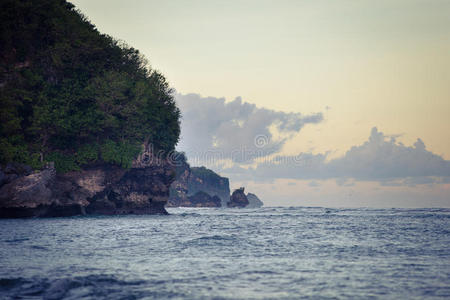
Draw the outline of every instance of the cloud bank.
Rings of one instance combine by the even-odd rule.
[[[301,153],[297,155],[287,156],[279,154],[284,144],[306,125],[320,123],[323,119],[322,113],[307,115],[292,112],[288,113],[261,108],[245,102],[239,97],[228,103],[224,98],[202,97],[197,94],[176,94],[176,101],[182,113],[182,125],[181,140],[177,150],[185,151],[191,163],[205,165],[237,180],[268,181],[279,179],[322,180],[335,179],[339,186],[351,186],[356,181],[375,181],[384,186],[394,186],[443,183],[450,183],[450,162],[428,150],[420,137],[412,146],[407,146],[397,141],[398,136],[383,134],[374,126],[367,141],[350,149],[342,156],[331,160],[327,159],[328,153]],[[314,181],[313,186],[320,185]]]
[[[371,132],[369,139],[361,145],[352,147],[341,157],[327,161],[327,154],[321,154],[301,153],[296,156],[277,156],[273,159],[259,164],[254,168],[234,168],[224,169],[223,172],[233,174],[242,178],[257,180],[264,180],[282,178],[313,180],[336,179],[339,185],[349,184],[350,180],[365,181],[377,181],[384,185],[408,185],[442,183],[450,183],[450,162],[427,150],[423,141],[419,139],[411,146],[406,146],[396,141],[396,137],[388,137],[374,127]]]
[[[261,108],[245,102],[239,97],[230,102],[225,102],[225,98],[203,97],[197,94],[176,94],[176,101],[182,113],[182,123],[181,140],[177,148],[185,152],[189,158],[211,156],[217,159],[230,159],[234,162],[251,162],[257,157],[265,157],[279,152],[285,143],[303,128],[307,124],[320,123],[323,119],[322,113],[307,115],[292,112],[288,113]]]

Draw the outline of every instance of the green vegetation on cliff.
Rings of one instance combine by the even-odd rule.
[[[192,174],[196,177],[201,179],[203,181],[210,183],[218,184],[222,178],[222,177],[213,171],[203,166],[199,167],[192,167],[191,170]]]
[[[109,36],[102,34],[71,4],[63,0],[0,0],[0,165],[11,161],[22,162],[38,168],[47,161],[54,161],[58,170],[62,172],[79,169],[83,165],[97,161],[102,161],[128,167],[144,142],[150,143],[158,150],[171,151],[179,139],[179,111],[175,104],[171,90],[166,80],[160,73],[151,69],[139,51],[123,44]]]

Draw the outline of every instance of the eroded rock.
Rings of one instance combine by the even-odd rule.
[[[230,198],[230,200],[227,204],[228,207],[232,208],[236,207],[240,207],[242,208],[248,206],[249,202],[244,192],[244,187],[242,187],[240,188],[235,190],[232,194]]]
[[[155,160],[136,160],[131,169],[123,169],[119,167],[106,164],[96,165],[80,171],[74,171],[63,174],[57,174],[54,168],[50,167],[38,172],[26,175],[26,173],[16,174],[17,178],[3,185],[0,189],[0,217],[46,217],[67,216],[83,214],[168,214],[164,207],[169,197],[169,186],[175,178],[174,168],[168,161],[153,159]]]

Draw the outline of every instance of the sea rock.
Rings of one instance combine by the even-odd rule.
[[[256,195],[252,193],[248,193],[246,196],[248,200],[249,204],[245,207],[248,208],[258,208],[263,206],[264,204]]]
[[[6,218],[17,217],[52,217],[91,214],[105,214],[109,215],[122,214],[168,214],[164,207],[169,197],[169,188],[175,177],[174,167],[168,161],[141,156],[133,162],[132,169],[123,169],[117,166],[106,164],[92,166],[80,171],[74,171],[63,174],[56,174],[55,169],[51,166],[39,172],[27,175],[21,175],[13,181],[3,185],[0,189],[0,217]]]
[[[227,201],[227,206],[231,208],[238,207],[242,208],[248,206],[249,204],[247,197],[244,192],[244,187],[242,187],[240,188],[235,190],[232,194],[228,203]]]

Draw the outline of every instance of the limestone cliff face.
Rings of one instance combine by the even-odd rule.
[[[2,180],[2,185],[0,189],[0,217],[46,217],[67,216],[85,214],[166,214],[165,205],[169,196],[169,188],[175,177],[174,167],[167,161],[155,158],[148,152],[144,152],[133,163],[132,168],[126,169],[106,164],[92,166],[80,171],[75,171],[57,175],[52,165],[41,171],[30,174],[16,172],[15,176],[2,172],[3,177],[15,178],[11,180]]]
[[[176,173],[176,177],[175,181],[171,184],[170,189],[169,199],[165,207],[179,207],[190,206],[189,204],[190,202],[188,198],[188,181],[191,174],[191,170],[189,164],[186,162],[184,157],[181,159],[176,161],[176,167],[175,171]]]
[[[229,201],[227,202],[227,206],[231,208],[238,207],[242,208],[248,206],[249,204],[247,197],[244,192],[244,188],[242,187],[240,188],[235,190],[232,194]]]
[[[228,178],[222,177],[211,170],[207,169],[204,167],[191,167],[184,159],[178,163],[176,170],[176,179],[172,184],[170,190],[170,195],[167,207],[223,207],[229,199],[230,191]]]

